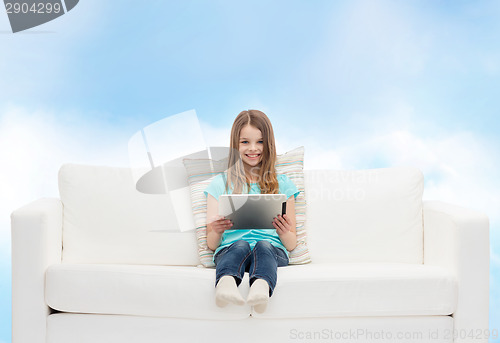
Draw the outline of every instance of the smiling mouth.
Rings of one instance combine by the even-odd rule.
[[[244,155],[252,159],[255,158],[261,157],[260,156],[260,154],[246,154]]]

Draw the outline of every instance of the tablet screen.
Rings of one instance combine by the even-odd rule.
[[[277,215],[282,214],[286,211],[286,194],[243,194],[229,195],[225,194],[220,196],[219,201],[219,214],[229,219],[234,223],[232,229],[275,229],[272,224],[273,220]]]

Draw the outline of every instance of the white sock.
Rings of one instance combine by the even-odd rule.
[[[269,298],[269,286],[266,280],[260,279],[256,279],[253,283],[250,289],[247,299],[247,303],[252,306],[257,313],[263,313],[266,309]]]
[[[226,275],[221,278],[217,284],[216,289],[216,305],[219,307],[225,307],[228,303],[232,303],[238,305],[244,305],[245,301],[242,297],[237,287],[234,277],[229,275]]]

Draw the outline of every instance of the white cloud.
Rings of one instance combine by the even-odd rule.
[[[500,218],[498,212],[500,205],[500,182],[495,175],[500,162],[495,154],[491,154],[491,144],[475,135],[468,132],[442,134],[431,138],[422,138],[407,130],[396,130],[379,136],[374,133],[356,144],[338,146],[334,149],[329,150],[321,147],[317,141],[312,141],[308,150],[306,165],[308,169],[324,168],[349,169],[360,169],[371,168],[376,161],[377,167],[384,167],[408,165],[415,166],[423,171],[426,182],[424,193],[424,199],[440,200],[475,209],[486,213],[496,225],[500,225]]]
[[[1,186],[0,199],[0,255],[10,255],[10,213],[14,210],[41,197],[58,197],[57,174],[61,165],[65,163],[76,163],[121,166],[128,166],[127,137],[116,127],[94,121],[86,121],[76,113],[69,113],[64,121],[60,121],[54,113],[49,111],[38,111],[30,112],[22,108],[10,108],[0,114],[0,179]]]

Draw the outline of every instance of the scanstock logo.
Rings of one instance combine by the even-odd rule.
[[[25,30],[46,23],[63,15],[72,9],[78,4],[79,0],[4,0],[5,7],[13,33]]]

